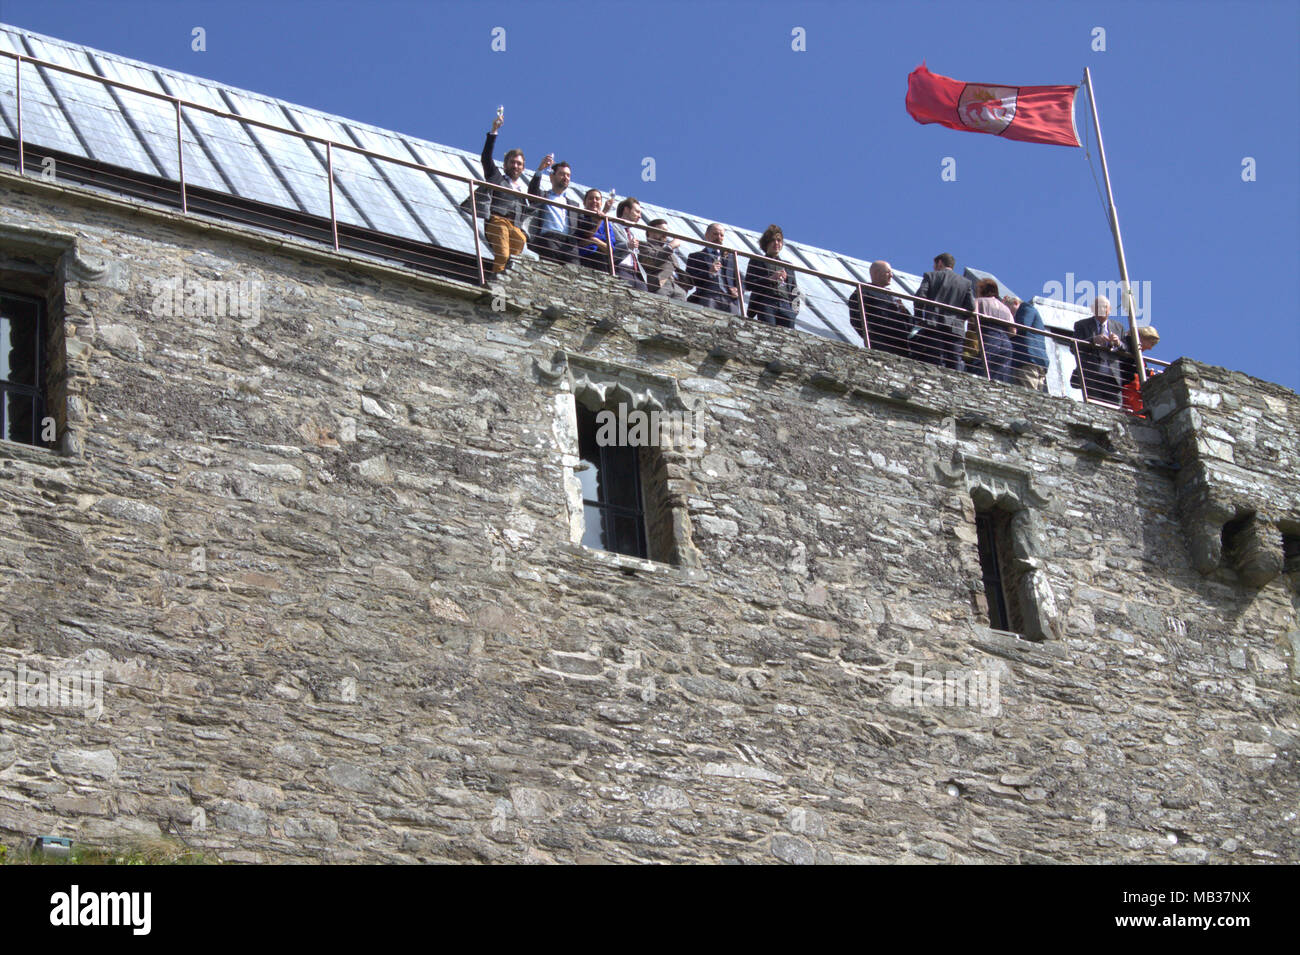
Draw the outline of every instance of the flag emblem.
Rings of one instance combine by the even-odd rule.
[[[968,84],[963,91],[958,106],[958,114],[964,124],[977,131],[996,134],[1003,132],[1013,122],[1016,112],[1017,88]]]

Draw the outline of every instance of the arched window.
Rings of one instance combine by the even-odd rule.
[[[700,568],[700,555],[695,546],[686,495],[693,485],[691,469],[703,454],[705,407],[697,398],[689,407],[683,400],[676,381],[583,356],[558,353],[551,367],[538,363],[540,377],[558,384],[554,430],[563,462],[570,542],[594,549],[686,568]]]
[[[579,402],[577,408],[580,464],[577,471],[582,490],[585,527],[582,544],[594,548],[644,558],[649,557],[646,537],[645,510],[641,474],[643,449],[650,445],[627,440],[628,403],[596,411]],[[636,424],[644,412],[634,408],[630,411]]]

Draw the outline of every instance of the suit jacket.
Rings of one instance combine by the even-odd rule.
[[[970,280],[950,269],[926,272],[916,292],[916,296],[964,310],[975,311],[974,287]],[[966,320],[965,316],[931,307],[923,307],[922,316],[930,326],[943,325],[954,330],[960,328]]]
[[[728,288],[738,287],[735,258],[734,253],[723,251],[721,270],[715,275],[712,271],[712,263],[716,250],[707,248],[690,254],[687,259],[687,272],[695,288],[688,301],[706,305],[736,314],[741,314],[740,302],[729,295]]]
[[[509,187],[509,181],[497,166],[493,158],[496,134],[488,132],[481,157],[485,180],[492,184],[506,186],[506,190],[489,190],[492,194],[489,214],[503,217],[522,229],[528,210],[528,204],[525,196]]]
[[[913,317],[906,309],[899,298],[884,288],[865,283],[861,289],[866,302],[865,326],[862,304],[856,289],[850,298],[850,320],[853,328],[865,340],[864,329],[870,333],[870,346],[874,349],[879,349],[902,355],[910,355],[910,334],[913,324]]]
[[[636,253],[632,248],[632,239],[631,226],[621,220],[611,219],[611,227],[616,241],[616,265],[627,270],[629,275],[634,273],[640,277],[639,261],[640,257],[639,251],[640,241]],[[637,264],[634,267],[634,258]]]
[[[1090,345],[1092,338],[1099,333],[1096,319],[1091,317],[1076,322],[1074,326],[1074,337],[1080,341],[1090,343],[1086,346],[1080,345],[1080,352],[1086,371],[1090,378],[1105,379],[1114,382],[1118,386],[1124,383],[1124,361],[1129,353],[1127,348],[1106,348]],[[1122,343],[1126,340],[1125,331],[1118,321],[1107,318],[1106,323],[1106,333],[1117,335]]]
[[[679,300],[686,300],[685,289],[691,286],[690,280],[677,266],[675,256],[667,241],[658,244],[649,239],[641,244],[639,256],[641,264],[645,271],[647,284],[650,291]]]
[[[567,222],[567,235],[576,236],[580,225],[580,205],[567,195],[554,201],[562,201],[569,206],[566,214]],[[535,208],[532,234],[535,236],[543,230],[551,207],[539,202],[534,204]],[[537,171],[530,181],[528,191],[531,196],[543,197],[540,185],[542,173]]]

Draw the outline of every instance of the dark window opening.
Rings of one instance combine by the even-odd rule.
[[[1282,544],[1284,564],[1284,570],[1289,573],[1300,573],[1300,533],[1293,533],[1282,531]]]
[[[45,349],[45,305],[38,299],[7,293],[0,293],[0,437],[15,442],[53,448],[54,430],[47,419],[45,387],[46,372]]]
[[[1248,512],[1225,523],[1221,531],[1221,550],[1224,561],[1231,566],[1234,558],[1249,542],[1249,534],[1255,519],[1255,512]]]
[[[580,465],[578,476],[582,486],[585,524],[583,544],[589,547],[642,558],[648,557],[639,447],[622,444],[601,443],[597,441],[597,412],[589,409],[579,402],[577,407]]]
[[[990,628],[1021,634],[1024,630],[1023,619],[1016,596],[1017,584],[1015,576],[1009,513],[1001,510],[981,510],[976,512],[977,547],[981,567],[983,588]]]

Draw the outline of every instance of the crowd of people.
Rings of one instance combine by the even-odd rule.
[[[735,253],[722,248],[726,228],[714,222],[705,230],[706,247],[687,255],[684,269],[676,260],[680,239],[668,237],[664,218],[641,225],[642,211],[638,199],[628,196],[616,205],[598,189],[586,190],[581,208],[567,195],[572,167],[547,154],[525,188],[523,151],[507,151],[500,169],[494,159],[496,136],[504,120],[498,110],[481,155],[485,179],[495,187],[476,212],[485,220],[484,233],[493,253],[490,274],[498,277],[527,244],[544,260],[584,265],[617,275],[637,289],[791,329],[804,301],[793,269],[780,262],[785,238],[779,225],[769,225],[758,242],[765,258],[751,258],[741,282]],[[889,290],[894,275],[888,261],[872,262],[869,283],[859,285],[849,299],[851,325],[867,347],[1045,392],[1049,364],[1045,323],[1035,306],[1012,295],[999,296],[999,283],[990,277],[973,282],[955,271],[952,254],[939,254],[915,291],[914,312]],[[1099,295],[1093,302],[1093,317],[1075,323],[1080,360],[1070,384],[1085,391],[1089,398],[1119,405],[1136,414],[1141,412],[1137,364],[1121,325],[1109,317],[1110,301]],[[1159,341],[1154,328],[1139,329],[1143,352]],[[644,242],[633,233],[633,226],[645,229]],[[548,189],[542,190],[543,174],[549,177]],[[529,196],[550,201],[531,203]],[[750,293],[747,307],[742,291]]]

